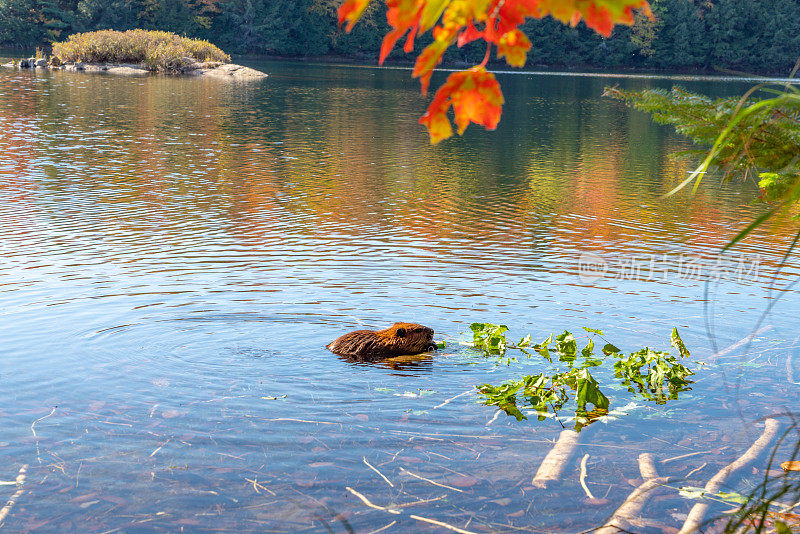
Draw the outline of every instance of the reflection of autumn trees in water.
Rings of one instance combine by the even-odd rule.
[[[0,149],[7,157],[0,184],[5,190],[33,174],[30,153],[48,170],[40,186],[49,194],[74,202],[74,195],[107,205],[119,224],[144,231],[155,223],[189,222],[201,228],[219,225],[257,245],[278,230],[323,236],[356,237],[368,234],[437,241],[545,246],[553,240],[570,241],[580,248],[601,251],[627,240],[682,240],[718,247],[728,237],[719,233],[720,222],[745,220],[753,211],[740,205],[742,198],[710,186],[695,198],[659,199],[689,168],[666,159],[665,154],[686,146],[666,129],[652,126],[649,118],[598,97],[605,80],[509,78],[503,81],[508,100],[500,128],[495,132],[469,131],[467,137],[432,148],[416,119],[424,101],[402,72],[338,70],[325,79],[272,79],[258,86],[235,86],[204,80],[152,77],[141,79],[59,73],[19,91],[20,77],[0,78]]]
[[[6,232],[22,233],[35,229],[37,214],[33,201],[33,195],[37,186],[32,180],[24,178],[33,168],[32,159],[36,154],[36,139],[38,127],[34,118],[37,103],[34,94],[30,89],[30,78],[23,83],[15,82],[0,76],[0,209],[8,206],[13,209],[3,210],[9,213],[4,218],[2,226]]]

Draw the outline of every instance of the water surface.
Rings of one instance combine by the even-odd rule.
[[[608,83],[630,88],[682,86],[716,95],[741,94],[749,81],[500,74],[507,101],[500,127],[493,133],[470,126],[465,136],[431,147],[417,120],[427,103],[405,70],[252,61],[271,76],[262,83],[246,85],[155,76],[142,79],[60,72],[0,70],[0,320],[1,357],[0,480],[12,480],[27,463],[26,489],[4,524],[11,531],[145,532],[149,531],[370,532],[446,531],[411,514],[478,532],[579,532],[602,524],[639,481],[636,455],[650,451],[661,461],[692,452],[704,453],[658,465],[662,475],[681,476],[706,463],[687,484],[699,485],[740,454],[758,434],[758,418],[787,409],[796,395],[791,345],[797,333],[797,294],[784,288],[799,273],[792,261],[778,279],[778,301],[745,356],[743,346],[718,359],[712,354],[750,334],[768,303],[769,287],[793,229],[767,228],[753,236],[720,266],[716,251],[761,210],[753,183],[707,180],[697,196],[662,198],[692,167],[668,159],[669,153],[689,147],[680,136],[599,95]],[[708,361],[692,391],[663,406],[637,399],[627,416],[590,426],[581,435],[580,455],[589,453],[589,486],[600,500],[589,505],[578,483],[577,461],[569,465],[562,484],[542,492],[530,480],[562,427],[558,420],[518,422],[474,402],[473,385],[516,377],[537,364],[502,365],[455,343],[423,360],[402,366],[353,364],[326,352],[324,344],[355,327],[383,327],[399,320],[425,323],[442,339],[457,341],[473,320],[508,324],[515,336],[599,327],[621,348],[668,347],[670,330],[677,325],[697,359]],[[648,505],[642,533],[680,525],[692,503],[665,489]],[[589,281],[582,275],[581,257],[606,261],[604,276]],[[400,515],[368,507],[346,488],[352,488],[379,506],[399,506]],[[761,463],[734,487],[745,491],[764,474]],[[607,391],[615,408],[633,400],[623,389]],[[0,486],[4,501],[14,487]]]

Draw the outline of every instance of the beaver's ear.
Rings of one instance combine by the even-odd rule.
[[[401,327],[395,331],[395,336],[398,337],[405,337],[407,333],[405,328]]]

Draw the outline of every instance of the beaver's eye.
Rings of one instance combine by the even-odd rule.
[[[396,337],[405,337],[406,335],[406,330],[403,328],[398,328],[395,333]]]

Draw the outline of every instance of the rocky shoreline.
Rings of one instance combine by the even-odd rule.
[[[43,58],[29,58],[2,64],[1,67],[20,69],[43,69],[131,76],[145,76],[158,73],[176,75],[209,77],[232,80],[256,80],[266,78],[267,74],[251,68],[231,63],[209,62],[199,62],[189,58],[182,58],[181,66],[167,71],[154,71],[149,69],[143,64],[115,63],[87,63],[79,62],[62,64],[55,60],[48,61]]]

